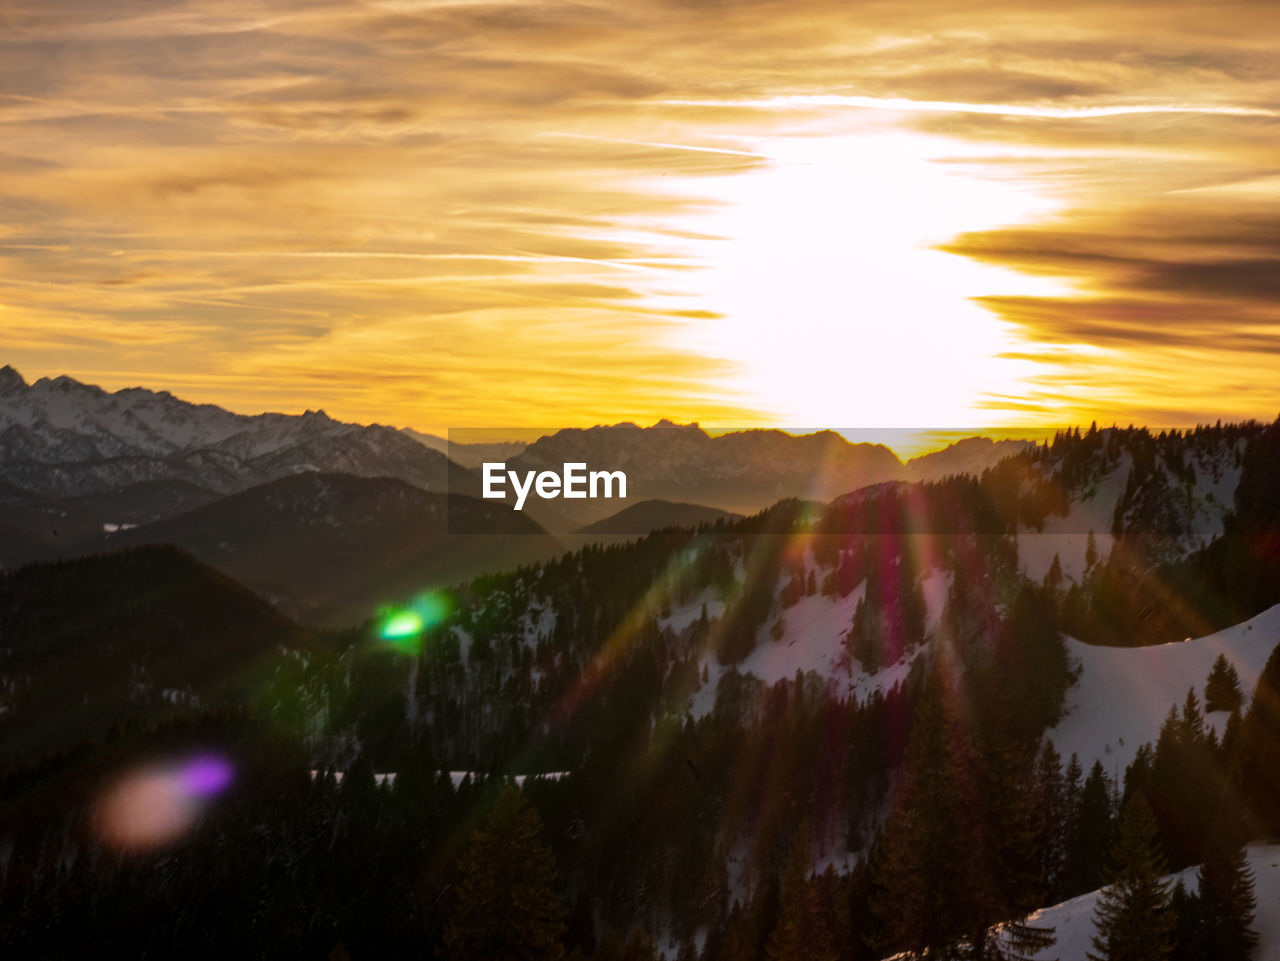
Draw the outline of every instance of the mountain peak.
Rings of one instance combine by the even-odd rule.
[[[95,385],[85,384],[66,374],[51,378],[43,377],[35,382],[34,387],[41,387],[47,390],[63,394],[79,394],[102,395],[106,393],[103,389]]]
[[[10,365],[5,365],[0,371],[0,396],[9,396],[26,389],[27,384],[21,374]]]

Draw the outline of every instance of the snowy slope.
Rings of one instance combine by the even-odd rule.
[[[712,644],[702,657],[697,670],[706,672],[708,679],[692,696],[688,711],[697,719],[713,711],[719,679],[731,670],[755,677],[767,685],[812,672],[827,680],[836,696],[864,699],[876,690],[886,692],[905,680],[916,659],[928,648],[922,644],[905,657],[871,675],[846,653],[845,642],[859,601],[865,596],[865,581],[845,597],[818,594],[803,597],[781,614],[782,636],[775,641],[768,626],[760,628],[755,648],[741,663],[726,666],[719,663]],[[660,618],[659,624],[681,634],[697,620],[705,606],[715,637],[715,622],[723,613],[725,605],[706,594]],[[951,574],[933,570],[923,579],[921,587],[926,607],[925,626],[927,635],[937,624],[950,584]]]
[[[1254,874],[1256,907],[1254,929],[1260,934],[1260,942],[1252,961],[1280,961],[1280,845],[1254,844],[1247,848],[1248,862]],[[1083,961],[1091,947],[1094,934],[1094,911],[1100,892],[1094,891],[1054,906],[1043,909],[1032,915],[1028,922],[1038,927],[1051,927],[1055,929],[1057,943],[1031,957],[1042,960]],[[1172,882],[1180,878],[1189,890],[1195,891],[1197,868],[1192,867],[1169,877]]]
[[[1170,464],[1160,455],[1153,455],[1154,464],[1144,469],[1136,469],[1134,456],[1128,450],[1096,461],[1094,473],[1067,491],[1070,502],[1066,516],[1049,515],[1040,529],[1020,525],[1017,535],[1020,567],[1031,580],[1042,581],[1057,554],[1065,578],[1080,583],[1085,572],[1085,557],[1089,531],[1094,533],[1099,562],[1105,560],[1113,549],[1115,524],[1126,532],[1144,531],[1168,523],[1178,531],[1176,543],[1164,546],[1174,556],[1183,556],[1206,545],[1222,533],[1242,474],[1243,455],[1247,442],[1243,439],[1210,439],[1186,437],[1178,448],[1185,456],[1179,464]]]
[[[1220,652],[1236,667],[1247,703],[1266,660],[1280,640],[1280,604],[1245,622],[1204,637],[1164,645],[1136,648],[1097,647],[1068,638],[1068,651],[1083,668],[1078,683],[1068,691],[1068,714],[1049,735],[1064,758],[1076,752],[1086,772],[1098,758],[1110,776],[1122,775],[1143,742],[1156,742],[1160,726],[1171,706],[1181,705],[1189,688],[1194,688],[1200,699],[1211,665]],[[1207,715],[1220,734],[1226,718],[1225,711]]]
[[[1057,554],[1064,577],[1080,583],[1084,573],[1088,534],[1094,532],[1098,560],[1104,560],[1110,553],[1114,538],[1111,534],[1114,513],[1132,467],[1131,459],[1125,454],[1116,467],[1073,497],[1066,517],[1051,514],[1040,531],[1020,526],[1017,536],[1020,567],[1027,577],[1038,582],[1043,580]]]

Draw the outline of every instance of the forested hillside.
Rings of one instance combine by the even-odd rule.
[[[197,709],[177,716],[142,705],[111,740],[28,755],[9,765],[0,856],[2,940],[31,955],[83,954],[106,935],[138,956],[489,957],[508,948],[483,941],[484,920],[522,891],[509,933],[539,957],[725,959],[1053,954],[1041,909],[1110,883],[1119,855],[1136,851],[1162,871],[1229,862],[1246,840],[1280,832],[1280,657],[1275,656],[1277,581],[1279,426],[1244,425],[1154,436],[1144,431],[1072,431],[983,472],[919,484],[883,483],[823,504],[787,500],[760,514],[575,553],[459,585],[426,585],[357,629],[302,639],[283,625],[267,668],[237,673],[238,686],[200,692]],[[232,772],[163,843],[126,842],[102,827],[118,777],[212,756]],[[33,626],[22,643],[28,690],[71,663],[63,621],[102,602],[87,588],[67,593],[54,627]],[[121,648],[124,661],[146,660],[186,637],[161,605],[138,604],[125,614],[147,649]],[[199,610],[203,646],[250,642],[224,602]],[[40,568],[50,583],[96,584],[137,555],[95,558],[95,569]],[[1212,879],[1161,918],[1229,917]],[[1167,643],[1196,657],[1094,658],[1092,652]],[[1165,678],[1115,705],[1110,671]],[[5,709],[43,726],[42,702],[5,692]],[[1223,957],[1202,943],[1168,935],[1185,957]],[[1117,729],[1152,739],[1120,748],[1103,716],[1115,708]],[[88,695],[107,703],[121,681],[106,673]],[[542,773],[516,793],[503,779]],[[0,582],[25,591],[26,569]]]

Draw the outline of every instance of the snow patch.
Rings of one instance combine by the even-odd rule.
[[[1099,759],[1110,776],[1121,776],[1143,742],[1155,743],[1161,725],[1171,706],[1181,706],[1190,687],[1203,702],[1203,689],[1214,660],[1221,652],[1236,669],[1247,706],[1264,664],[1280,640],[1280,604],[1247,621],[1208,636],[1162,645],[1134,648],[1100,647],[1067,638],[1068,652],[1082,669],[1079,681],[1068,692],[1068,714],[1048,735],[1064,758],[1076,753],[1085,772]],[[1228,714],[1216,711],[1206,717],[1220,736]]]
[[[1280,961],[1280,844],[1251,844],[1246,849],[1247,861],[1254,874],[1256,908],[1253,928],[1260,936],[1259,944],[1253,955],[1253,961]],[[1029,957],[1043,961],[1056,958],[1060,961],[1085,961],[1095,933],[1094,913],[1101,891],[1091,892],[1054,906],[1035,912],[1028,920],[1033,926],[1054,928],[1057,943]],[[1197,867],[1191,867],[1168,877],[1172,884],[1181,879],[1189,891],[1195,892]]]

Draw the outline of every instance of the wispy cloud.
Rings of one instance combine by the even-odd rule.
[[[1016,416],[1130,410],[1176,419],[1193,409],[1273,415],[1280,210],[1280,87],[1273,50],[1280,8],[1260,0],[1203,10],[1142,2],[1079,5],[815,0],[576,2],[438,0],[144,0],[128,4],[8,0],[0,9],[0,339],[24,373],[77,373],[116,387],[144,380],[245,409],[325,407],[336,415],[424,426],[679,416],[736,423],[788,413],[791,398],[846,424],[866,408],[858,385],[875,384],[886,408],[921,416],[965,402]],[[945,354],[976,343],[973,360],[948,373]],[[1212,375],[1178,378],[1199,357]]]
[[[1018,117],[1064,119],[1087,119],[1152,114],[1198,114],[1212,116],[1280,117],[1280,111],[1269,108],[1224,104],[1169,103],[1062,106],[1050,104],[972,103],[948,101],[828,94],[787,95],[756,100],[668,100],[662,102],[668,106],[725,107],[739,107],[777,110],[842,107],[891,111],[973,114]]]

